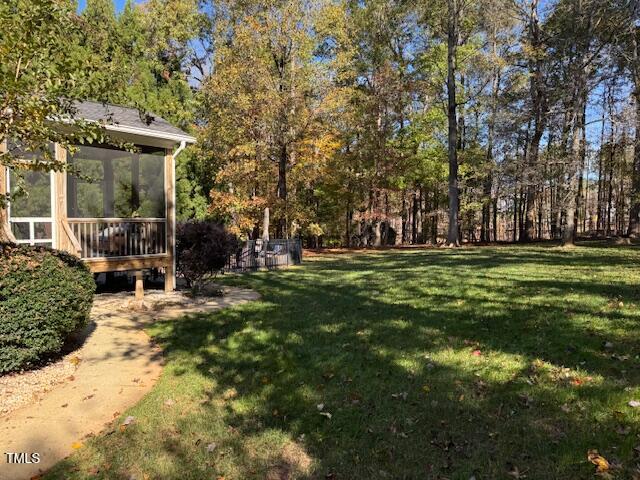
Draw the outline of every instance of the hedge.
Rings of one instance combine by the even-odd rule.
[[[70,335],[87,325],[95,287],[93,276],[85,265],[78,259],[66,253],[43,247],[0,243],[0,374],[34,367],[59,353]]]

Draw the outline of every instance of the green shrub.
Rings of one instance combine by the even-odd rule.
[[[87,325],[95,286],[92,274],[80,260],[68,254],[47,248],[1,243],[0,248],[0,374],[26,368],[30,368],[60,352],[69,335]]]

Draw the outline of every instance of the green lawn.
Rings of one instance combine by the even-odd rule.
[[[595,449],[610,462],[613,478],[633,478],[640,441],[640,408],[631,408],[627,402],[640,399],[640,248],[626,247],[565,249],[543,246],[375,252],[307,258],[301,268],[226,278],[225,282],[252,286],[264,296],[261,301],[219,313],[158,323],[148,330],[164,348],[168,364],[155,390],[125,415],[134,415],[137,421],[122,431],[116,422],[110,434],[87,441],[85,446],[55,468],[46,478],[201,479],[430,479],[593,479],[596,467],[587,460],[588,450]]]

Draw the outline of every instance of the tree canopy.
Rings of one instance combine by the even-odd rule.
[[[151,0],[139,5],[130,0],[118,13],[110,0],[89,0],[81,13],[67,0],[10,0],[0,5],[0,18],[7,27],[0,40],[1,80],[0,138],[18,138],[35,151],[50,141],[78,142],[53,131],[46,119],[71,113],[70,101],[85,98],[127,105],[154,112],[197,135],[199,141],[178,160],[178,211],[181,218],[216,217],[241,236],[258,238],[265,207],[270,209],[272,234],[282,237],[299,235],[328,245],[373,246],[396,243],[448,243],[556,239],[571,244],[577,235],[640,235],[640,11],[636,1],[528,0],[331,1],[269,0],[238,2],[223,0]],[[2,163],[13,166],[10,154],[4,153]]]

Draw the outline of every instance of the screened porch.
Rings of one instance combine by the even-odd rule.
[[[69,168],[64,179],[66,186],[59,195],[55,195],[55,172],[28,172],[25,176],[29,197],[17,198],[9,207],[9,223],[17,242],[60,248],[56,243],[56,227],[64,229],[74,244],[76,252],[83,259],[160,255],[167,254],[167,237],[165,171],[165,149],[138,147],[134,152],[103,146],[81,146],[76,153],[67,157]],[[9,171],[8,188],[16,181],[15,176]],[[62,210],[63,216],[56,223],[55,210]],[[61,199],[66,205],[66,213],[64,206],[56,205]]]
[[[136,153],[105,147],[83,146],[68,159],[70,171],[67,175],[67,222],[80,247],[81,259],[166,254],[167,248],[164,150],[138,146]]]

